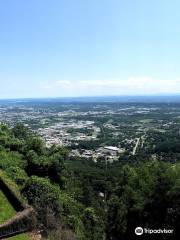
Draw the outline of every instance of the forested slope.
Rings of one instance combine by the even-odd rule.
[[[142,226],[152,228],[161,228],[165,227],[174,228],[177,235],[180,227],[180,167],[179,158],[176,163],[172,163],[148,159],[139,162],[127,163],[118,162],[106,165],[102,161],[95,163],[90,160],[86,160],[78,158],[69,158],[67,149],[55,145],[50,148],[46,148],[42,140],[31,132],[21,124],[17,124],[12,130],[5,125],[0,125],[0,168],[17,183],[22,194],[35,209],[37,213],[37,229],[42,230],[44,239],[60,239],[101,240],[110,239],[115,240],[124,239],[130,240],[134,235],[134,229],[138,226]]]

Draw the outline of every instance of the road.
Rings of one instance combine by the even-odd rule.
[[[135,155],[140,141],[140,137],[136,139],[138,140],[137,141],[132,153],[132,155]]]

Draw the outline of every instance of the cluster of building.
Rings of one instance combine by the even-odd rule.
[[[69,120],[65,120],[67,121],[62,121],[60,122],[44,128],[39,128],[37,131],[40,136],[45,140],[47,147],[48,147],[54,144],[57,144],[65,146],[71,146],[72,143],[75,143],[79,141],[88,141],[97,139],[100,129],[99,127],[96,127],[94,121],[83,121]]]
[[[120,148],[113,146],[103,146],[105,147],[100,147],[95,150],[89,150],[81,149],[81,154],[80,151],[76,149],[71,151],[70,156],[75,157],[80,157],[88,159],[92,159],[95,162],[97,162],[97,160],[101,160],[102,159],[110,163],[119,159],[119,156],[125,152],[125,150],[124,148]]]

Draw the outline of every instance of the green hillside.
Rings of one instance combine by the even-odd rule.
[[[180,226],[180,207],[180,164],[178,158],[176,163],[171,162],[152,158],[137,159],[137,162],[116,161],[110,164],[105,167],[104,162],[100,161],[96,163],[91,160],[80,158],[71,158],[68,153],[68,149],[58,146],[54,146],[47,148],[42,140],[23,125],[19,124],[11,129],[4,125],[0,125],[0,168],[6,177],[13,190],[18,192],[35,210],[37,214],[36,224],[46,237],[45,239],[60,240],[76,239],[83,240],[98,240],[111,239],[115,240],[124,239],[131,239],[135,228],[143,223],[146,226],[151,226],[155,229],[161,226],[168,226],[179,232]],[[3,221],[11,216],[9,207],[5,207],[8,201],[1,197],[3,201],[0,206],[3,206]],[[26,235],[21,235],[12,238],[18,240],[27,239]]]

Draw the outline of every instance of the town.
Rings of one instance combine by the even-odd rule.
[[[180,123],[180,114],[179,105],[175,103],[171,105],[158,103],[110,103],[62,103],[40,102],[36,104],[29,102],[14,101],[6,104],[1,103],[0,108],[0,119],[1,123],[5,123],[12,127],[15,122],[21,122],[41,137],[45,142],[47,147],[54,145],[66,146],[70,152],[70,157],[75,157],[91,159],[95,162],[102,160],[106,162],[113,162],[128,156],[132,158],[145,152],[151,154],[157,153],[157,143],[156,138],[171,135],[178,127]]]

